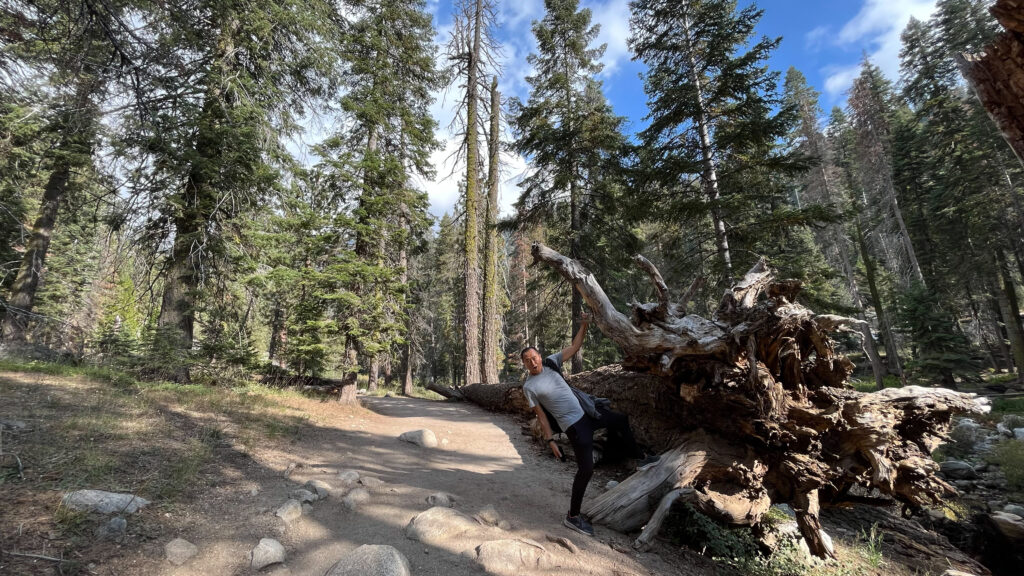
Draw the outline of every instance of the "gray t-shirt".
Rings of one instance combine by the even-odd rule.
[[[524,393],[531,409],[539,404],[547,409],[556,420],[560,428],[564,431],[574,424],[584,416],[584,412],[579,402],[565,381],[556,371],[544,366],[541,373],[529,376],[523,386]],[[561,353],[559,352],[547,357],[561,367],[562,363]]]

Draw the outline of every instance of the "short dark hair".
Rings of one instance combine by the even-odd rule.
[[[539,351],[536,347],[532,346],[528,346],[522,350],[520,354],[520,359],[522,360],[527,352],[531,350],[537,351],[539,355]]]

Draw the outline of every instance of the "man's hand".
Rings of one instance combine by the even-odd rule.
[[[554,456],[559,459],[564,461],[564,457],[557,443],[553,440],[548,443]]]

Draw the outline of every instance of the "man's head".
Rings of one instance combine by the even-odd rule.
[[[543,370],[543,360],[537,348],[530,346],[521,351],[521,356],[524,366],[531,375],[535,375],[540,374]]]

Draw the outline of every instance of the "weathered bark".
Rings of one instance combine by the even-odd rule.
[[[997,37],[995,41],[980,55],[960,54],[957,59],[960,70],[1020,161],[1024,164],[1024,0],[998,0],[990,10],[1006,31]]]
[[[624,350],[623,367],[646,374],[603,369],[572,378],[572,384],[597,395],[620,400],[615,406],[629,414],[639,440],[667,450],[658,466],[635,475],[591,502],[585,511],[598,521],[620,530],[632,530],[646,523],[652,506],[675,490],[707,515],[730,524],[755,525],[772,502],[789,502],[798,513],[798,521],[812,551],[821,556],[833,556],[821,535],[817,503],[841,499],[854,484],[870,488],[914,508],[936,501],[955,490],[936,476],[939,467],[928,455],[941,441],[954,413],[988,411],[984,400],[949,390],[909,387],[862,394],[845,384],[854,366],[836,350],[829,333],[860,328],[862,321],[830,315],[818,315],[794,301],[801,285],[795,281],[777,282],[763,260],[727,291],[712,319],[674,315],[677,309],[662,296],[658,303],[634,306],[632,321],[613,307],[592,274],[578,263],[541,245],[533,245],[534,258],[554,268],[576,288],[593,311],[595,324]],[[642,266],[651,275],[660,294],[664,293],[648,262]],[[638,546],[651,539],[649,528]]]
[[[488,145],[489,157],[487,184],[488,191],[486,216],[484,229],[485,233],[484,268],[483,280],[484,288],[482,348],[481,371],[484,383],[498,383],[498,346],[501,327],[501,320],[498,310],[498,289],[497,274],[499,237],[497,232],[498,200],[500,167],[499,158],[500,98],[497,89],[497,77],[493,77],[491,85],[490,96],[491,115]]]
[[[379,355],[374,355],[370,360],[368,376],[367,390],[374,393],[378,388],[378,384],[380,368],[380,360]]]
[[[275,299],[272,312],[270,328],[271,332],[268,347],[268,361],[273,362],[277,356],[280,347],[282,343],[282,337],[284,330],[284,312],[281,306],[280,301]]]
[[[467,171],[466,176],[464,241],[463,245],[465,257],[464,277],[465,299],[465,339],[464,343],[465,361],[465,382],[476,383],[480,381],[480,317],[478,249],[479,154],[477,125],[478,119],[478,85],[482,51],[481,40],[483,21],[483,0],[476,1],[473,17],[473,38],[468,56],[466,87],[466,108],[467,112],[465,131]]]
[[[355,404],[357,400],[358,355],[355,344],[352,338],[348,337],[346,341],[345,366],[346,371],[339,383],[338,402],[344,404]]]

